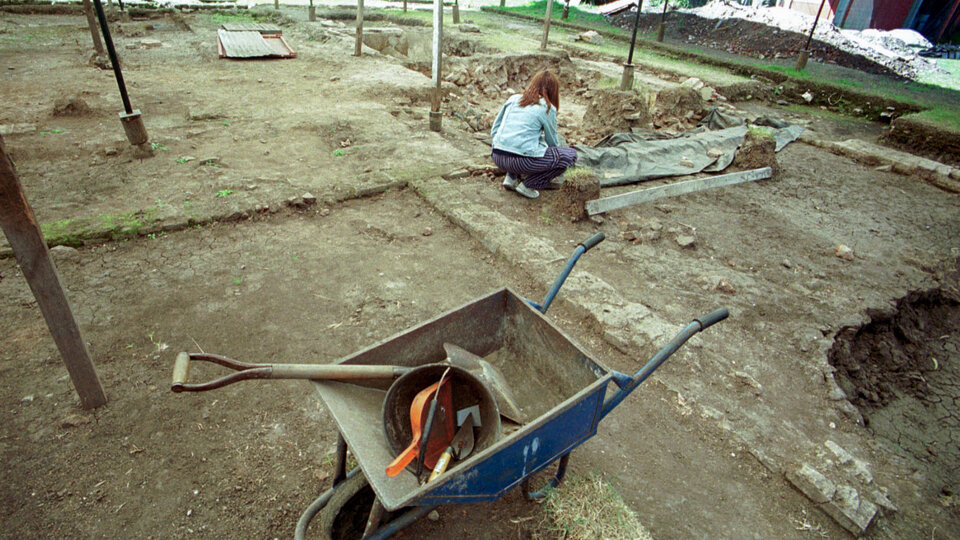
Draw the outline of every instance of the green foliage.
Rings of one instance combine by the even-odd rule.
[[[234,190],[230,189],[223,189],[219,191],[218,191],[215,196],[218,197],[223,198],[221,197],[226,197],[234,193]]]
[[[181,164],[187,163],[189,160],[185,157],[181,157],[176,159],[176,163]]]
[[[332,154],[336,157],[340,157],[345,155],[345,151],[341,149],[336,149],[338,150],[334,150]]]
[[[64,130],[62,129],[56,128],[51,130],[45,131],[40,131],[39,133],[40,135],[44,135],[59,134],[64,132]]]
[[[154,150],[165,151],[169,150],[168,149],[164,144],[157,142],[152,142],[150,147]]]

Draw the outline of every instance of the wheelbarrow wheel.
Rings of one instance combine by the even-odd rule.
[[[370,511],[375,501],[376,496],[363,473],[358,473],[347,479],[337,487],[326,506],[320,512],[315,525],[317,531],[323,540],[353,540],[362,538]],[[388,522],[392,517],[392,513],[385,512],[381,522]]]

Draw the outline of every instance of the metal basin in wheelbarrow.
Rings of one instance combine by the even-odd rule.
[[[384,508],[391,511],[402,507],[492,501],[594,435],[604,412],[605,391],[614,376],[527,302],[508,288],[501,289],[339,361],[343,364],[373,365],[388,364],[411,367],[445,361],[444,343],[453,343],[489,361],[501,370],[528,422],[519,426],[504,419],[500,437],[433,481],[421,486],[413,473],[405,471],[390,479],[384,471],[397,454],[384,435],[382,406],[390,381],[357,384],[331,381],[314,381],[314,385],[333,416],[342,435]]]

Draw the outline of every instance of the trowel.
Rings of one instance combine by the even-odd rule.
[[[463,424],[459,429],[448,447],[438,459],[435,467],[428,480],[429,483],[445,472],[449,465],[451,458],[456,458],[459,462],[466,458],[472,451],[474,447],[474,418],[480,416],[477,414],[467,414]]]
[[[449,343],[444,343],[444,348],[450,364],[466,369],[483,381],[493,393],[501,415],[515,423],[522,425],[527,422],[526,414],[522,412],[508,385],[506,380],[500,370],[482,358],[456,345]]]

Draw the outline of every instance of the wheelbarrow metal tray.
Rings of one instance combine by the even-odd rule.
[[[314,383],[363,472],[386,509],[392,511],[407,506],[493,501],[534,473],[539,471],[595,434],[610,372],[587,354],[577,344],[509,288],[501,289],[338,361],[345,364],[387,364],[413,367],[445,360],[444,343],[451,342],[487,359],[502,371],[529,422],[511,432],[509,421],[504,424],[504,434],[496,443],[472,455],[433,482],[420,486],[412,473],[405,471],[395,478],[387,478],[385,468],[395,457],[383,432],[382,405],[389,382],[358,384],[328,381]]]

